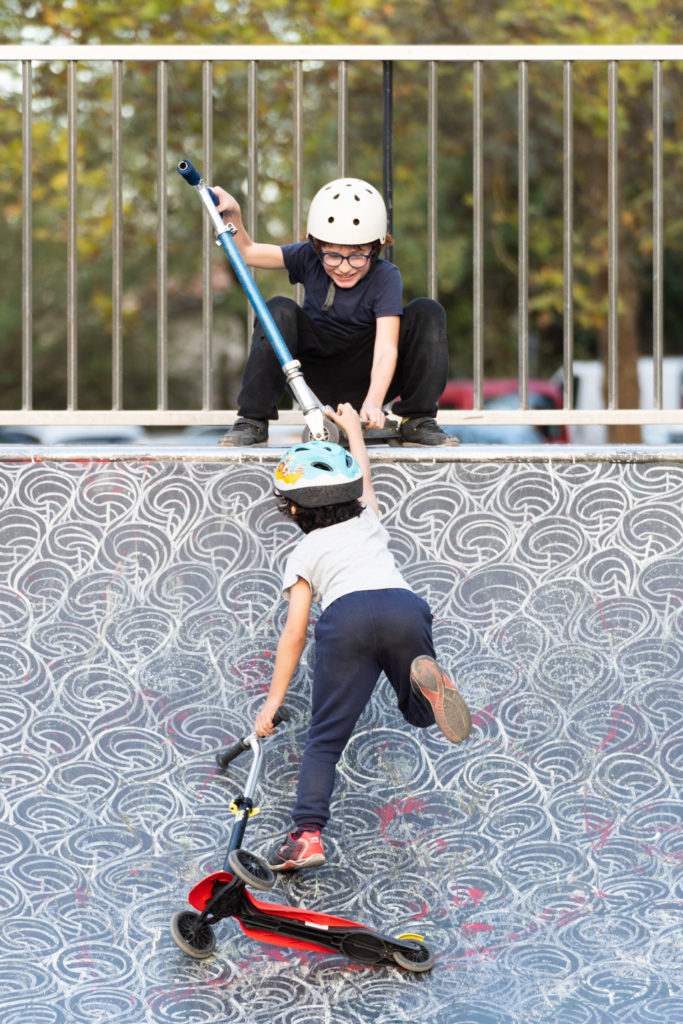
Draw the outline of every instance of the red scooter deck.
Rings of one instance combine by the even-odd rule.
[[[270,904],[256,899],[245,889],[243,895],[254,910],[265,916],[271,914],[281,920],[286,918],[312,928],[326,931],[332,928],[341,927],[359,932],[370,932],[371,930],[353,921],[339,917],[280,904]],[[250,928],[238,917],[238,921],[245,934],[256,941],[316,952],[329,952],[329,947],[316,944],[314,940],[308,941],[288,936],[285,941],[281,932]],[[230,873],[221,871],[206,877],[191,890],[188,897],[190,904],[201,913],[215,892],[215,883],[226,884],[230,883],[234,876]]]

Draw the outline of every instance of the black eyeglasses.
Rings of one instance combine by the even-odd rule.
[[[366,265],[368,261],[372,259],[373,253],[368,254],[360,253],[353,253],[347,256],[334,252],[321,252],[321,258],[324,265],[331,268],[336,268],[341,266],[344,261],[347,261],[349,265],[352,269],[363,269]]]

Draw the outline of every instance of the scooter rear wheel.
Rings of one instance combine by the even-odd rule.
[[[204,924],[195,931],[194,929],[200,915],[192,911],[181,911],[172,916],[170,923],[170,932],[174,942],[181,950],[191,957],[198,959],[209,957],[215,949],[216,941],[212,928],[209,924]]]
[[[271,889],[275,885],[276,879],[273,871],[263,858],[244,849],[239,848],[230,852],[228,856],[228,865],[231,871],[242,881],[256,889],[263,890]]]
[[[402,949],[400,950],[396,949],[392,951],[393,958],[398,965],[407,970],[414,972],[422,972],[430,970],[433,966],[435,961],[434,955],[431,951],[424,943],[414,940],[402,939],[401,941],[408,943],[412,949],[408,950]]]

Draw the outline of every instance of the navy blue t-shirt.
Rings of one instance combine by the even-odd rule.
[[[370,270],[350,289],[336,288],[333,304],[326,312],[322,311],[332,279],[326,273],[315,250],[309,241],[305,241],[281,246],[285,265],[291,284],[304,284],[304,300],[302,308],[312,321],[335,337],[344,338],[362,330],[374,327],[377,318],[387,316],[401,316],[403,311],[401,274],[396,266],[380,258],[372,265]]]

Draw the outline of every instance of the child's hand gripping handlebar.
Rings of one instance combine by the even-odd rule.
[[[216,762],[219,768],[223,769],[227,768],[228,764],[241,754],[245,750],[250,748],[255,738],[259,739],[254,731],[238,740],[233,744],[227,747],[216,755]],[[283,704],[276,712],[273,718],[273,726],[276,727],[283,722],[288,722],[290,719],[290,713]]]

